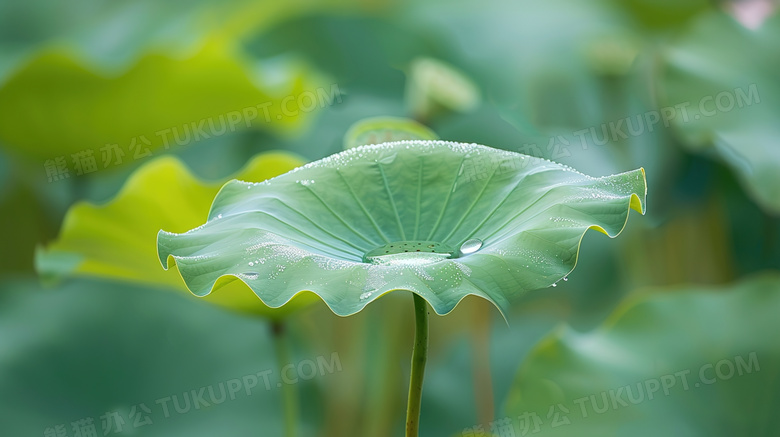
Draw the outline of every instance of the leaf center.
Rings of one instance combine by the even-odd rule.
[[[414,264],[414,265],[434,263],[457,256],[457,251],[453,248],[447,245],[433,241],[397,241],[376,248],[366,253],[363,258],[363,262],[374,264]]]
[[[433,241],[397,241],[376,248],[366,253],[363,258],[364,263],[383,265],[415,265],[430,264],[448,259],[469,255],[479,250],[482,246],[482,241],[477,239],[471,239],[463,243],[458,249],[445,244]]]

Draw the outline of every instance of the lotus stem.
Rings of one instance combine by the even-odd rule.
[[[472,331],[471,340],[473,349],[474,367],[473,375],[475,399],[477,407],[478,423],[486,426],[494,420],[495,412],[493,387],[490,360],[490,355],[491,309],[486,302],[475,302],[474,309],[474,323],[475,327]]]
[[[292,384],[282,382],[283,413],[284,419],[284,437],[294,437],[296,436],[299,413],[299,400],[296,387]],[[276,321],[271,324],[272,335],[274,343],[278,368],[282,369],[287,365],[291,363],[291,355],[287,337],[285,327],[281,322]]]
[[[423,383],[428,351],[428,306],[425,299],[414,293],[414,305],[416,329],[415,330],[415,340],[411,364],[410,382],[407,409],[406,437],[418,437]]]

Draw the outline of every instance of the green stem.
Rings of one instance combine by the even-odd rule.
[[[474,313],[474,326],[471,337],[473,348],[474,370],[474,386],[478,423],[486,426],[494,420],[495,412],[493,388],[490,361],[490,339],[491,321],[490,314],[491,309],[488,302],[473,302],[477,305],[472,305]]]
[[[411,370],[408,403],[407,409],[406,437],[418,437],[423,383],[428,349],[428,306],[426,301],[421,297],[414,293],[414,303],[416,327],[415,334],[415,340],[411,364]]]
[[[299,411],[299,401],[297,391],[293,384],[282,382],[283,409],[285,429],[284,437],[295,437]],[[271,326],[276,354],[277,364],[280,371],[286,366],[291,363],[291,358],[289,346],[286,335],[284,325],[280,322],[274,321]]]

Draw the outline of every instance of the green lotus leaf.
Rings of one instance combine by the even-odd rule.
[[[177,158],[161,157],[151,161],[134,172],[116,198],[105,205],[99,206],[84,202],[75,205],[68,211],[58,238],[44,249],[39,250],[36,257],[36,268],[43,277],[53,279],[69,276],[93,276],[115,278],[181,290],[190,295],[178,275],[163,271],[156,260],[155,236],[160,227],[183,232],[201,223],[207,215],[210,204],[223,182],[205,183],[197,179]],[[237,310],[274,318],[283,316],[307,303],[305,298],[296,301],[294,305],[282,310],[269,310],[241,281],[235,281],[210,297],[213,303]],[[300,159],[289,154],[269,152],[258,156],[235,176],[247,180],[262,181],[290,170],[302,164]]]
[[[752,197],[765,209],[780,214],[780,148],[776,144],[780,134],[780,86],[777,80],[777,72],[780,67],[780,52],[776,49],[780,41],[780,14],[769,17],[759,28],[752,30],[744,27],[733,18],[721,12],[712,12],[698,19],[684,35],[666,53],[666,71],[661,77],[661,86],[668,108],[676,107],[671,121],[687,146],[694,151],[716,155],[740,177]]]
[[[780,406],[777,388],[780,366],[780,348],[775,334],[780,328],[780,275],[774,272],[754,277],[728,287],[682,287],[643,294],[620,307],[600,328],[588,333],[579,333],[570,328],[559,329],[537,345],[519,370],[506,403],[506,413],[517,427],[523,419],[538,436],[626,436],[637,437],[665,435],[750,436],[780,436],[780,421],[775,413]]]
[[[138,0],[127,3],[96,0],[75,0],[65,3],[51,3],[47,0],[32,0],[22,3],[0,3],[0,83],[41,50],[54,47],[70,47],[91,66],[101,69],[114,69],[129,65],[152,49],[161,50],[175,58],[185,57],[201,40],[215,37],[243,44],[249,35],[265,34],[267,29],[296,16],[304,16],[320,11],[327,11],[337,7],[341,10],[361,8],[355,1],[350,3],[339,0],[301,0],[291,3],[268,0],[230,0],[217,2],[212,0],[177,0],[162,2],[151,0]]]
[[[411,119],[396,117],[372,117],[374,118],[363,119],[352,125],[345,136],[344,143],[345,149],[366,145],[379,144],[389,142],[409,140],[437,140],[440,138],[431,129]]]
[[[593,227],[613,237],[625,227],[630,207],[643,213],[646,184],[643,169],[601,178],[589,177],[563,165],[479,145],[434,141],[405,141],[350,149],[259,184],[232,180],[216,195],[207,223],[183,234],[161,231],[158,236],[159,258],[166,269],[176,264],[189,289],[198,296],[207,296],[224,282],[237,278],[246,282],[269,307],[280,307],[305,290],[316,294],[339,316],[354,314],[379,297],[394,290],[407,290],[422,296],[440,316],[451,311],[466,295],[480,296],[504,311],[512,299],[528,290],[553,286],[574,268],[581,239],[586,230]]]
[[[264,62],[254,65],[228,41],[212,37],[191,53],[177,57],[158,53],[147,53],[125,71],[99,71],[66,49],[50,49],[38,54],[12,75],[0,88],[0,143],[18,154],[43,161],[62,157],[70,164],[73,154],[89,153],[100,168],[131,162],[148,156],[156,150],[189,145],[193,142],[248,128],[269,129],[289,129],[301,126],[306,114],[298,105],[298,96],[316,92],[322,81],[301,64]]]

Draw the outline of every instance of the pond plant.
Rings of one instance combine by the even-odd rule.
[[[407,408],[406,437],[418,436],[422,390],[428,347],[428,312],[446,316],[468,295],[478,296],[494,304],[503,315],[515,299],[531,290],[557,286],[576,266],[580,243],[587,229],[596,229],[613,238],[623,230],[631,208],[645,214],[646,181],[643,169],[602,177],[590,177],[562,164],[475,144],[415,140],[358,146],[258,183],[233,180],[224,185],[215,198],[205,224],[183,233],[158,232],[158,257],[166,269],[176,266],[191,293],[201,297],[220,293],[224,286],[240,281],[247,285],[267,307],[278,309],[300,295],[316,294],[337,316],[352,316],[388,292],[401,291],[412,292],[416,325]]]

